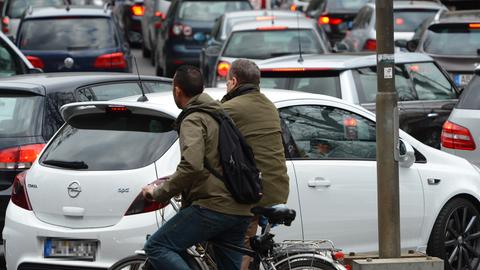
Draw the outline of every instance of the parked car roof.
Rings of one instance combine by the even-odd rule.
[[[434,1],[393,1],[393,8],[396,9],[411,8],[430,9],[437,9],[440,7],[445,7],[442,3]],[[375,6],[375,3],[368,3],[368,5]]]

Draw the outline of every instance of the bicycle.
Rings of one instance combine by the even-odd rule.
[[[327,240],[308,241],[298,240],[290,240],[279,243],[275,243],[273,239],[274,235],[270,233],[273,224],[282,224],[290,227],[296,215],[295,211],[287,208],[256,207],[251,210],[253,214],[265,216],[268,221],[261,234],[250,239],[251,249],[226,243],[216,243],[215,245],[225,248],[231,249],[254,258],[254,265],[259,266],[261,270],[304,270],[308,269],[331,270],[346,270],[338,256],[340,250],[336,249],[331,241]],[[206,244],[198,244],[189,248],[182,256],[185,260],[192,270],[217,270],[214,259],[209,255],[209,243]],[[125,258],[112,265],[108,270],[142,270],[148,262],[148,258],[143,250],[139,250],[133,255]],[[176,211],[179,211],[179,205],[172,199],[170,203]],[[150,265],[149,269],[153,269]]]

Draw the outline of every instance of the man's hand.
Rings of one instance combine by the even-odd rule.
[[[147,199],[149,201],[155,201],[154,196],[153,198],[154,191],[157,186],[156,184],[150,184],[148,185],[143,187],[142,189],[142,193],[143,197]]]

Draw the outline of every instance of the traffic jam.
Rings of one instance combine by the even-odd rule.
[[[260,69],[260,90],[274,105],[279,115],[290,190],[286,206],[296,212],[295,220],[288,226],[275,226],[271,229],[277,243],[287,240],[316,241],[333,246],[311,251],[322,260],[315,268],[283,267],[276,257],[268,269],[352,269],[346,258],[350,255],[378,253],[376,100],[377,96],[377,32],[383,28],[377,24],[375,0],[1,0],[0,59],[0,227],[2,234],[0,269],[17,270],[48,269],[154,269],[142,265],[111,268],[118,262],[143,250],[146,240],[179,211],[175,202],[164,204],[145,198],[142,188],[174,173],[183,156],[175,123],[181,112],[172,95],[173,78],[178,68],[187,65],[199,67],[206,93],[216,100],[221,100],[227,92],[232,64],[239,59],[249,59]],[[394,67],[393,74],[398,101],[399,173],[401,246],[402,253],[436,257],[443,260],[445,269],[480,269],[480,3],[476,0],[393,0]],[[196,269],[218,269],[202,262],[208,252],[196,247]]]

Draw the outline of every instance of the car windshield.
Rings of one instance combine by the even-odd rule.
[[[228,12],[243,10],[248,10],[252,8],[247,1],[186,1],[182,2],[177,15],[178,19],[192,20],[199,21],[214,21],[215,19]]]
[[[44,97],[40,96],[25,95],[5,94],[0,93],[0,137],[24,137],[41,135],[40,126],[42,122],[41,117],[43,110],[43,103]]]
[[[232,33],[232,34],[226,46],[223,56],[228,57],[258,59],[266,59],[281,56],[295,54],[299,54],[299,39],[301,43],[302,53],[307,54],[318,54],[324,52],[317,36],[312,30],[307,29],[284,30],[280,31],[276,30],[266,31],[241,31]]]
[[[314,71],[292,72],[287,72],[283,71],[277,72],[267,72],[263,71],[261,76],[261,88],[286,89],[326,95],[341,98],[340,90],[339,71]]]
[[[173,118],[132,114],[122,112],[118,113],[111,112],[103,114],[91,114],[74,117],[62,127],[58,134],[54,137],[41,158],[41,162],[48,160],[53,164],[57,162],[69,163],[82,162],[82,169],[102,171],[109,170],[123,170],[140,168],[151,164],[161,157],[172,145],[177,139],[177,132],[172,129]]]
[[[478,56],[480,52],[480,27],[476,24],[437,24],[429,27],[423,47],[425,52],[433,54],[444,55],[461,55]],[[451,42],[454,41],[461,41],[461,45],[457,42]]]
[[[413,32],[427,19],[432,17],[436,14],[437,10],[427,10],[421,9],[423,10],[395,10],[394,15],[394,32]]]
[[[64,5],[64,0],[13,0],[8,2],[9,3],[7,8],[6,15],[11,18],[21,18],[23,15],[28,6],[30,6],[33,8],[37,7],[54,6],[59,6]]]
[[[370,1],[368,0],[329,0],[327,3],[327,10],[336,9],[359,10],[362,7],[367,3]]]
[[[105,18],[88,18],[63,18],[27,20],[22,25],[19,35],[18,46],[24,50],[36,50],[47,51],[60,50],[64,51],[85,50],[113,48],[117,46],[116,40],[113,27],[109,19]]]

